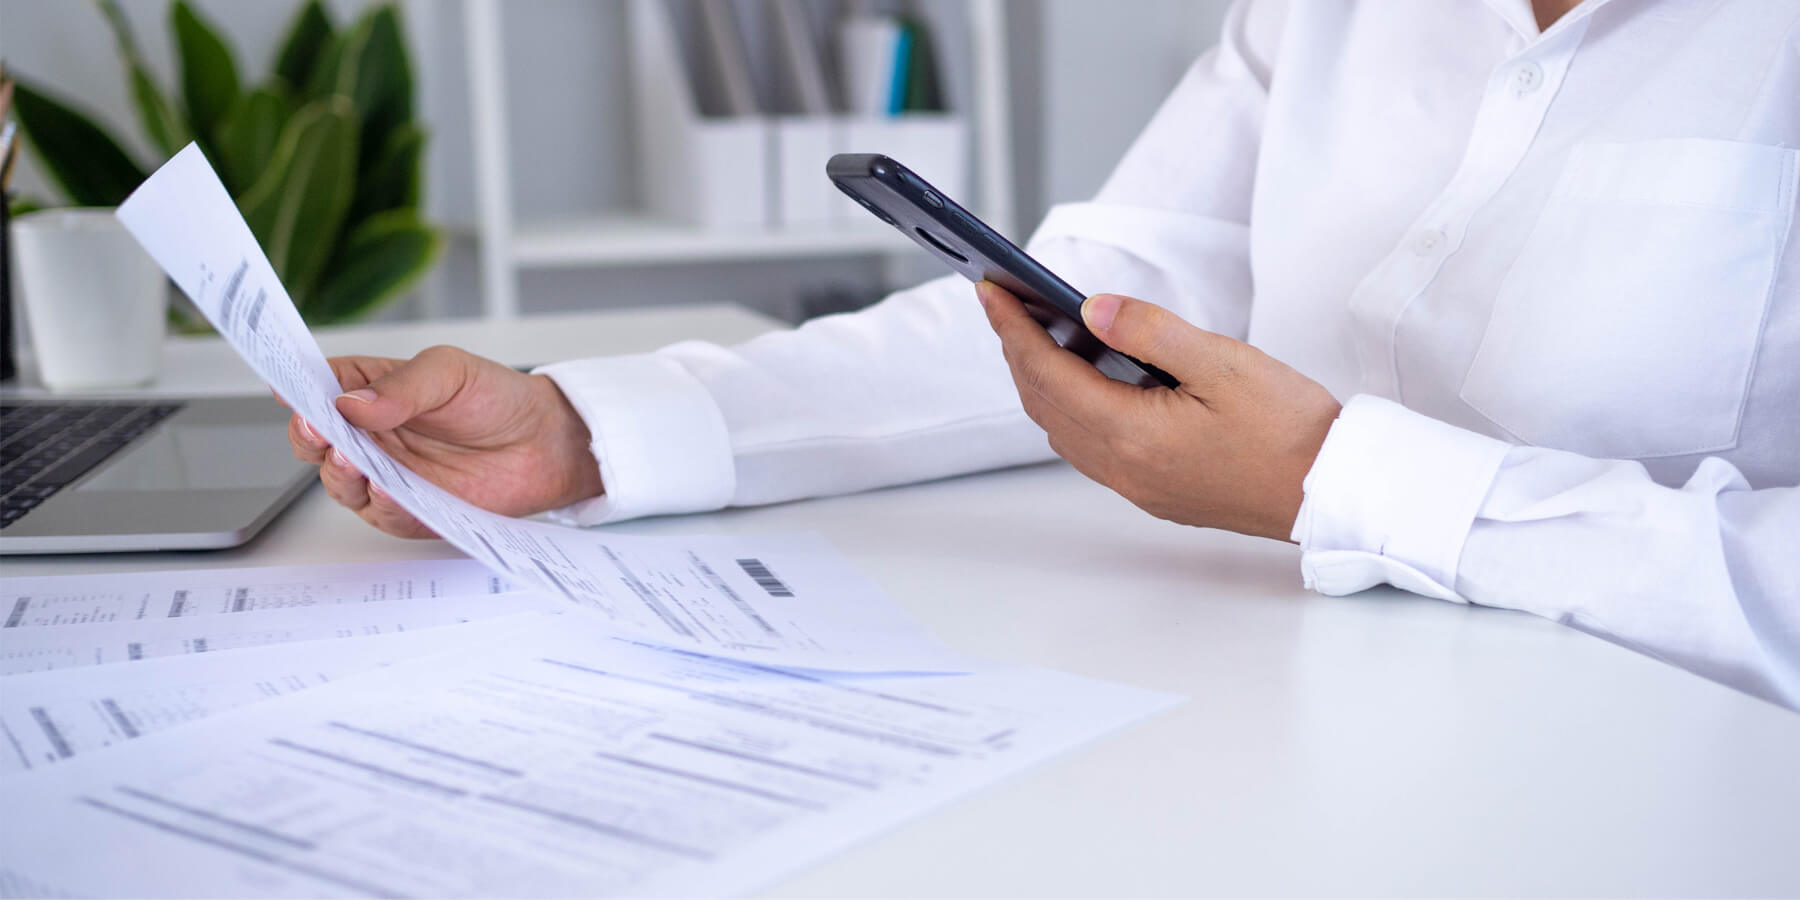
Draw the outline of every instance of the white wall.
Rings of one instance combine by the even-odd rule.
[[[1088,197],[1190,61],[1215,40],[1224,0],[1012,0],[1015,105],[1021,223],[1033,223],[1049,203]],[[634,202],[623,39],[623,3],[618,0],[508,0],[505,13],[516,209],[521,218],[573,214]],[[697,300],[734,299],[780,315],[794,315],[802,295],[876,296],[883,270],[874,260],[539,272],[525,276],[520,291],[525,311]],[[77,0],[0,0],[0,60],[97,112],[147,165],[155,161],[138,135],[110,37],[93,5]],[[465,234],[474,219],[461,4],[458,0],[407,0],[405,8],[420,76],[421,108],[432,130],[427,189],[429,214]],[[230,36],[246,78],[262,78],[297,0],[197,0],[197,5]],[[149,63],[173,89],[166,0],[121,0]],[[472,249],[467,238],[458,241],[434,283],[442,292],[441,306],[455,315],[478,310]],[[28,158],[18,187],[41,196],[51,193]],[[348,21],[368,0],[330,0],[339,21]],[[403,305],[390,314],[416,313],[416,305]]]
[[[1095,192],[1129,144],[1193,60],[1215,43],[1227,3],[1222,0],[1044,0],[1041,104],[1044,129],[1042,187],[1044,200],[1049,204],[1086,199]]]

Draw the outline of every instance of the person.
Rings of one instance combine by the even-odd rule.
[[[1082,312],[1101,339],[1178,377],[1179,389],[1113,383],[1053,344],[1005,291],[948,277],[897,293],[865,311],[819,319],[730,348],[688,341],[649,354],[554,363],[529,376],[448,347],[410,359],[338,358],[342,413],[416,472],[488,509],[583,524],[792,500],[1062,457],[1157,517],[1298,542],[1304,583],[1334,596],[1385,583],[1434,598],[1536,612],[1790,707],[1800,708],[1800,238],[1794,222],[1800,153],[1800,4],[1751,0],[1497,0],[1436,3],[1247,0],[1231,7],[1220,43],[1194,64],[1092,201],[1053,208],[1027,249],[1074,284],[1106,287]],[[335,499],[390,534],[428,533],[296,419],[290,437]]]

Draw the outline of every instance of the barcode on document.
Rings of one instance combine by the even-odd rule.
[[[795,595],[788,586],[774,575],[761,560],[753,558],[736,559],[737,564],[760,586],[773,597],[791,598]]]
[[[229,277],[223,291],[221,306],[221,317],[226,326],[231,326],[236,302],[247,272],[248,262],[246,260],[241,262]]]
[[[267,299],[267,290],[259,288],[250,308],[246,315],[247,319],[247,329],[252,332],[257,330],[260,317],[265,307]]]

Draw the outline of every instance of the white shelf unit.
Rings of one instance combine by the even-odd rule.
[[[801,258],[903,251],[914,246],[907,238],[880,224],[861,227],[813,226],[781,228],[708,229],[663,221],[630,213],[575,219],[555,219],[514,226],[510,254],[517,267],[646,265],[714,261]]]
[[[464,0],[477,217],[476,224],[484,315],[492,320],[518,317],[518,277],[524,269],[676,264],[693,265],[732,261],[899,255],[914,247],[905,237],[872,221],[870,225],[712,229],[661,221],[634,210],[597,210],[589,217],[520,222],[514,213],[503,36],[502,0]],[[969,35],[971,104],[966,111],[972,134],[975,211],[997,228],[1010,234],[1014,223],[1012,156],[1004,0],[967,0],[958,7],[965,11]]]

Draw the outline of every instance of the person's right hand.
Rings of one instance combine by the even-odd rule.
[[[508,515],[525,515],[563,506],[601,494],[603,487],[587,427],[553,381],[544,376],[525,374],[456,348],[441,346],[425,350],[410,360],[355,356],[333,358],[329,361],[345,392],[336,399],[336,408],[349,422],[366,430],[382,449],[413,472],[481,508]],[[296,458],[320,466],[320,479],[329,495],[381,531],[404,537],[432,537],[433,533],[354,468],[296,413],[289,422],[289,439]]]

